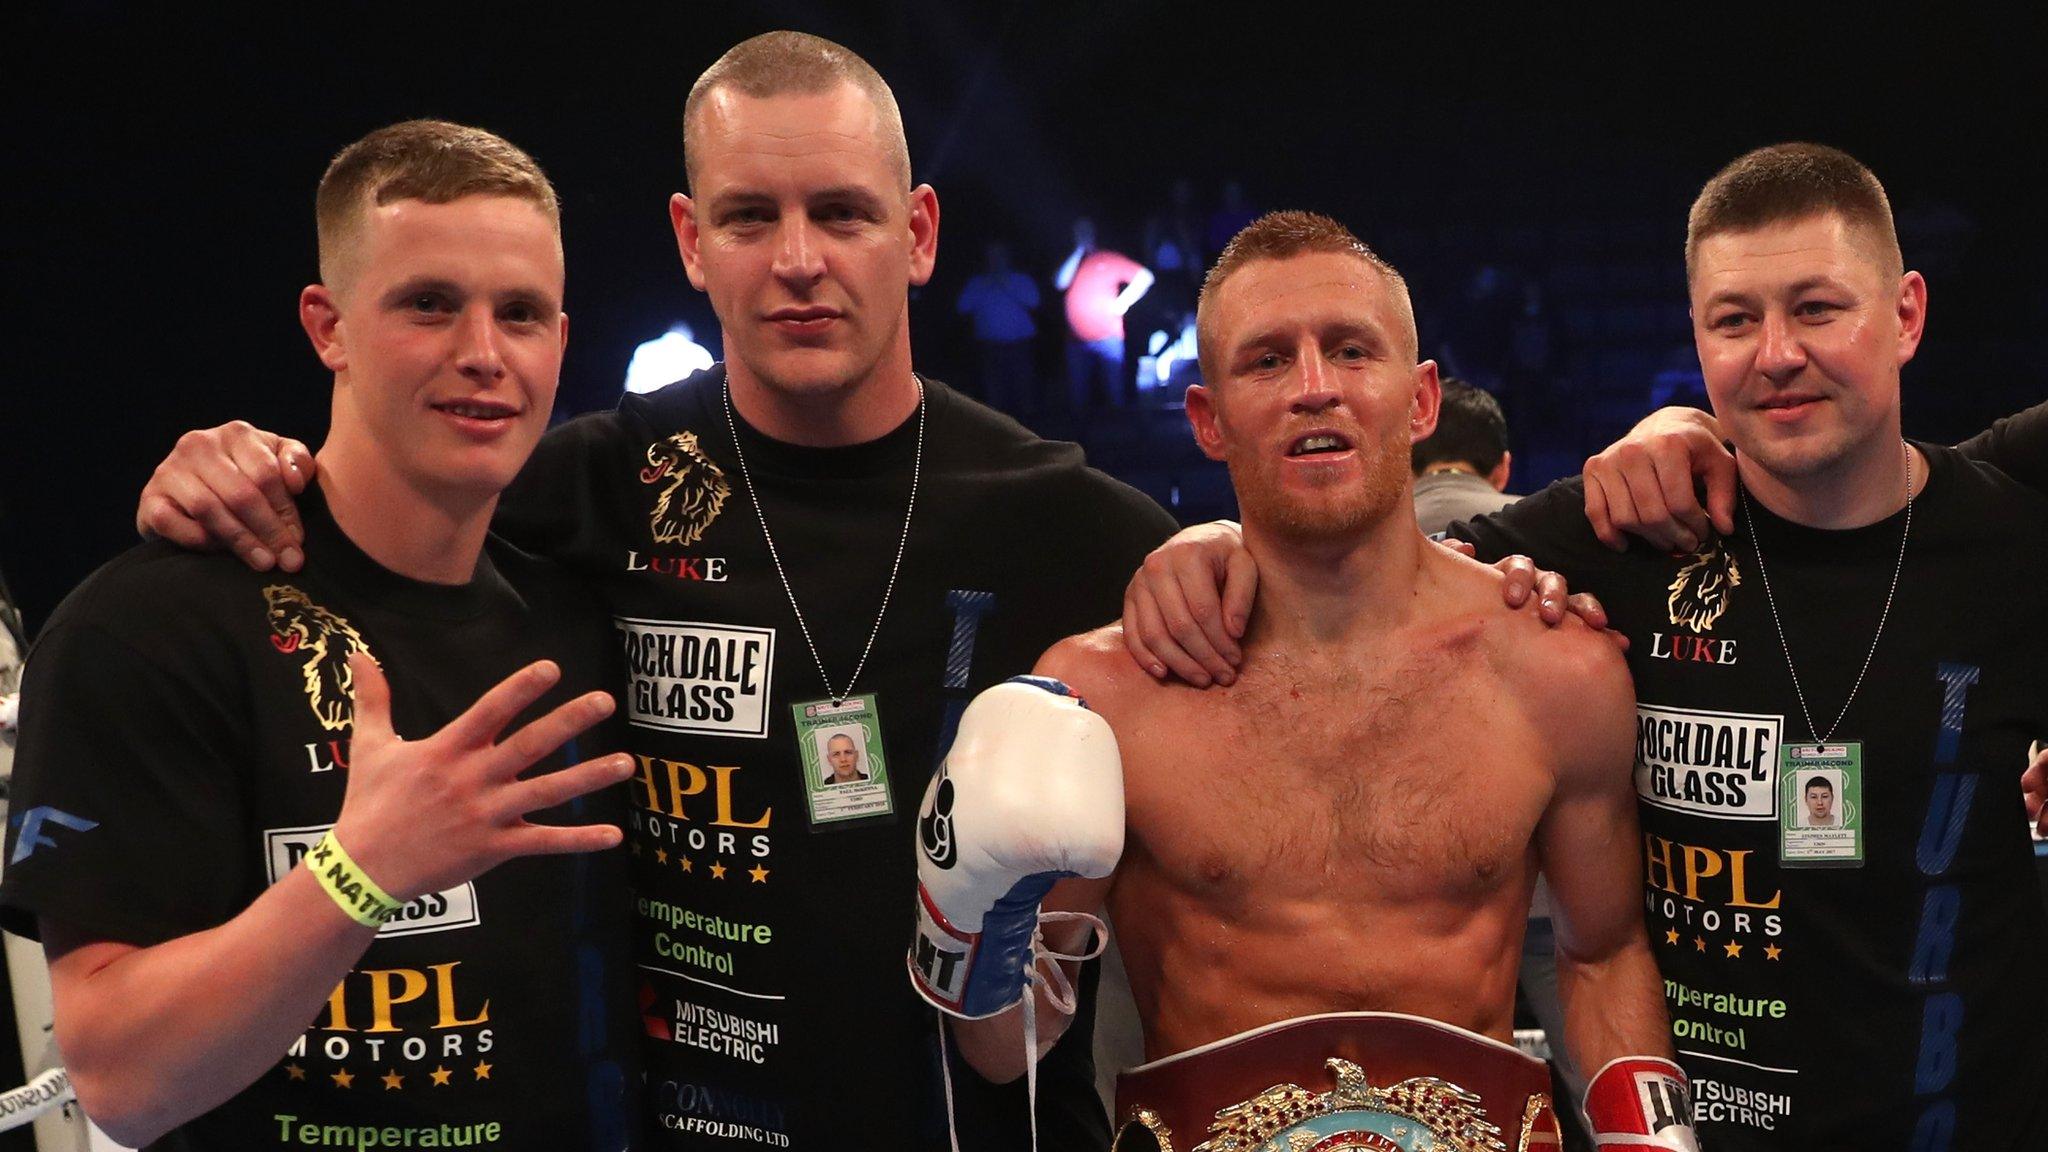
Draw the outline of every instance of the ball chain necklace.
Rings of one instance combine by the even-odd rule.
[[[1897,560],[1880,618],[1864,660],[1840,712],[1826,732],[1821,732],[1815,723],[1803,692],[1770,585],[1760,541],[1742,488],[1738,483],[1738,497],[1757,561],[1758,571],[1798,701],[1816,745],[1825,744],[1839,727],[1865,678],[1895,599],[1910,531],[1914,499],[1913,486],[1913,461],[1910,446],[1901,440],[1905,463],[1905,516]]]
[[[926,418],[925,388],[921,378],[912,373],[918,392],[917,414],[918,418],[911,490],[898,543],[880,606],[860,657],[843,693],[835,691],[781,560],[740,443],[728,376],[722,387],[725,413],[736,459],[773,563],[793,613],[812,656],[825,689],[835,706],[849,699],[871,653],[900,571],[919,487]]]

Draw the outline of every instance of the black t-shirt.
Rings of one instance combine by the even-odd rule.
[[[2048,739],[2048,599],[2040,591],[2037,559],[2048,554],[2048,499],[1952,449],[1922,446],[1932,467],[1915,504],[1895,600],[1867,672],[1850,700],[1897,567],[1904,512],[1862,529],[1829,532],[1792,524],[1749,500],[1735,535],[1674,558],[1638,544],[1622,555],[1600,546],[1583,516],[1583,482],[1566,480],[1495,515],[1452,528],[1490,558],[1519,550],[1600,598],[1628,640],[1640,720],[1635,775],[1645,840],[1647,929],[1664,981],[1679,1057],[1692,1078],[1703,1146],[1712,1148],[1999,1149],[2045,1146],[2048,1039],[2033,1008],[2048,959],[2048,929],[2036,888],[2018,783],[2030,740]],[[1798,700],[1765,587],[1766,576],[1813,720],[1826,731],[1849,702],[1821,757]],[[1860,781],[1834,755],[1850,741],[1861,743]],[[1804,805],[1815,779],[1827,782],[1820,821]]]
[[[419,584],[381,568],[343,536],[313,489],[300,502],[307,530],[306,569],[294,575],[253,573],[232,556],[191,554],[158,542],[137,547],[100,569],[67,598],[43,630],[28,664],[0,917],[9,930],[34,937],[39,915],[88,936],[148,947],[221,924],[244,910],[333,824],[345,792],[353,698],[341,677],[349,650],[361,644],[380,660],[392,687],[394,729],[414,739],[436,731],[504,677],[537,658],[557,660],[564,677],[521,723],[585,691],[615,683],[617,659],[595,602],[562,572],[492,539],[473,580],[462,587]],[[529,1150],[625,1148],[638,1075],[624,961],[627,866],[624,848],[600,854],[513,859],[467,884],[419,898],[385,928],[289,1052],[247,1090],[150,1145],[165,1150],[347,1147],[365,1125],[385,1141]],[[625,823],[623,797],[610,791],[531,816],[540,823]],[[531,771],[549,771],[616,747],[616,730],[587,734]]]
[[[2048,401],[2000,419],[1985,431],[1956,447],[1967,456],[1994,465],[2019,482],[2037,491],[2048,491]]]
[[[1010,419],[927,379],[920,486],[893,592],[889,581],[910,494],[919,418],[868,444],[802,449],[737,426],[772,537],[810,633],[808,641],[791,609],[734,452],[718,368],[552,431],[504,504],[499,529],[596,580],[609,599],[630,668],[624,712],[642,776],[631,785],[639,918],[634,938],[647,1050],[649,1119],[658,1148],[945,1148],[946,1112],[934,1011],[912,993],[904,957],[914,929],[916,807],[961,709],[977,690],[1029,668],[1051,643],[1114,618],[1127,577],[1175,525],[1138,492],[1087,468],[1078,447],[1039,440]],[[1040,1069],[1038,1117],[1043,1148],[1102,1148],[1107,1124],[1092,1082],[1092,1003]],[[1023,1148],[1028,1138],[1024,1084],[990,1087],[955,1059],[952,1078],[963,1148]],[[797,710],[827,697],[809,640],[838,691],[853,673],[888,590],[888,608],[853,694],[875,696],[870,715]],[[838,731],[856,740],[869,781],[826,787],[825,743]]]

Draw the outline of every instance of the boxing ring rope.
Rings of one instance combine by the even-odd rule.
[[[44,1114],[76,1099],[66,1071],[59,1067],[50,1069],[32,1078],[22,1086],[0,1093],[0,1133],[29,1124]]]

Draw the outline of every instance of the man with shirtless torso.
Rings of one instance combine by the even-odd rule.
[[[970,707],[921,818],[921,919],[911,972],[928,999],[958,1017],[953,1031],[970,1063],[993,1079],[1014,1078],[1066,1025],[1033,952],[1067,953],[1086,943],[1085,920],[1048,923],[1044,947],[1030,946],[1038,908],[1111,913],[1153,1061],[1120,1081],[1118,1115],[1174,1149],[1230,1134],[1250,1148],[1301,1132],[1363,1148],[1492,1148],[1555,1138],[1542,1066],[1508,1048],[1520,934],[1539,867],[1554,886],[1568,1042],[1584,1067],[1599,1068],[1587,1107],[1607,1147],[1693,1147],[1636,889],[1638,832],[1631,784],[1633,699],[1623,662],[1606,640],[1582,626],[1553,631],[1500,609],[1495,574],[1426,543],[1409,513],[1408,445],[1433,429],[1439,394],[1434,363],[1417,364],[1413,315],[1400,276],[1334,221],[1304,213],[1273,213],[1242,232],[1207,279],[1199,314],[1205,381],[1188,392],[1188,415],[1203,452],[1228,464],[1263,584],[1236,683],[1210,692],[1155,681],[1129,660],[1117,625],[1061,642],[1039,662],[1038,677],[993,688]],[[1031,1013],[1009,1012],[1038,983]],[[1433,1098],[1425,1076],[1459,1088]],[[1287,1101],[1263,1089],[1301,1085]]]

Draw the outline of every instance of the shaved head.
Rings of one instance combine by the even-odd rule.
[[[905,192],[911,188],[911,165],[900,112],[890,87],[868,62],[848,48],[820,37],[793,31],[775,31],[756,36],[735,46],[717,60],[697,79],[687,98],[684,111],[684,153],[686,173],[694,188],[697,163],[690,143],[706,103],[718,91],[727,90],[758,99],[791,94],[816,95],[846,85],[860,90],[873,106],[880,123],[880,133]]]

